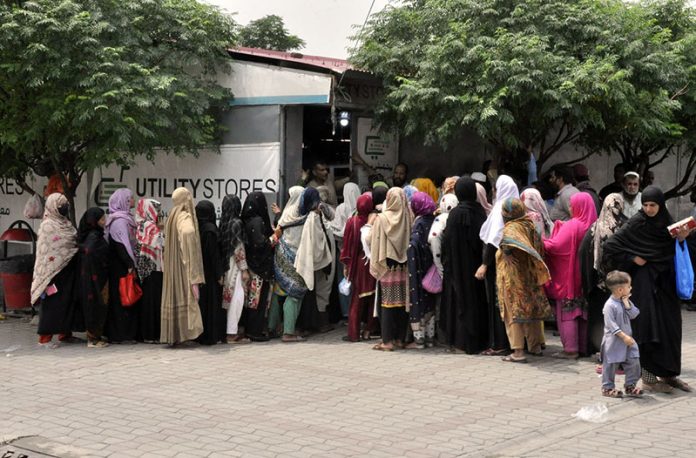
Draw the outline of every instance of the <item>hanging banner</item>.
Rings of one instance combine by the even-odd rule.
[[[141,198],[152,198],[161,202],[164,212],[168,213],[172,206],[171,195],[177,187],[186,187],[191,191],[195,201],[210,200],[215,206],[219,215],[223,198],[229,194],[238,196],[242,201],[252,192],[259,191],[265,193],[269,202],[274,202],[279,187],[280,171],[280,142],[269,143],[230,145],[221,145],[220,152],[202,151],[198,157],[190,156],[180,157],[164,153],[158,154],[153,163],[141,157],[130,167],[111,166],[94,171],[91,190],[85,178],[79,186],[75,197],[76,213],[78,220],[87,207],[96,206],[107,209],[109,197],[117,189],[126,187],[133,191],[136,201]],[[0,178],[0,231],[4,231],[14,220],[23,219],[23,209],[29,197],[13,180]],[[31,181],[32,188],[41,192],[47,180],[42,177]],[[36,229],[40,220],[32,220],[33,225]]]
[[[393,134],[381,131],[373,127],[373,118],[360,117],[357,121],[357,135],[356,143],[357,153],[374,169],[385,177],[390,177],[394,167],[398,160],[398,144],[396,136]]]

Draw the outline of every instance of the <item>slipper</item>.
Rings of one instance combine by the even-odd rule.
[[[490,348],[486,350],[485,350],[480,353],[479,354],[483,356],[498,356],[503,355],[508,352],[506,351],[508,350],[495,350],[491,348]]]
[[[660,381],[656,383],[649,383],[643,382],[642,385],[643,390],[647,392],[667,394],[671,394],[673,391],[673,387],[666,383]]]
[[[681,390],[687,392],[692,392],[693,390],[687,383],[680,379],[676,377],[670,377],[672,378],[668,378],[662,379],[663,382],[670,386]]]
[[[294,336],[284,336],[281,338],[281,342],[286,343],[291,343],[304,342],[307,340],[306,339],[298,335]]]
[[[574,354],[576,355],[566,353],[566,352],[561,351],[559,352],[553,353],[551,356],[554,358],[561,359],[572,360],[576,360],[580,357],[579,356],[578,354]]]
[[[240,338],[238,337],[239,338],[228,339],[225,341],[229,344],[235,344],[237,345],[248,344],[252,343],[250,339],[245,337]]]
[[[373,350],[379,351],[392,352],[394,351],[394,347],[387,347],[382,343],[380,343],[372,347]]]
[[[511,355],[503,357],[500,359],[505,362],[518,363],[526,363],[529,361],[525,358],[515,358]]]

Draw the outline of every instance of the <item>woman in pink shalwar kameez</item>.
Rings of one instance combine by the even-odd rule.
[[[579,192],[571,197],[570,202],[572,219],[566,222],[556,221],[551,238],[544,240],[545,258],[551,274],[551,280],[546,286],[547,296],[555,301],[556,319],[563,346],[563,352],[555,353],[554,357],[569,359],[576,359],[582,353],[586,353],[587,341],[587,303],[583,296],[580,267],[578,256],[579,247],[586,232],[597,218],[596,208],[590,194]]]

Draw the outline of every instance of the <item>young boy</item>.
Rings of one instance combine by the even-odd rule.
[[[606,302],[603,309],[604,321],[604,335],[601,347],[601,357],[603,366],[602,379],[602,392],[603,396],[619,398],[623,396],[622,391],[615,389],[615,372],[619,365],[623,366],[625,374],[625,388],[627,396],[640,397],[643,391],[636,386],[641,374],[638,346],[632,336],[632,331],[630,321],[638,316],[639,311],[629,299],[631,291],[631,278],[629,274],[619,271],[612,271],[607,275],[605,283],[611,292],[611,296]]]

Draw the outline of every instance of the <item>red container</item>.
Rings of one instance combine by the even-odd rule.
[[[0,260],[0,279],[2,279],[3,285],[5,304],[6,309],[11,310],[30,308],[31,304],[30,295],[33,272],[33,264],[34,254],[29,255],[24,255],[14,256]],[[35,242],[35,237],[34,233],[29,225],[23,221],[16,221],[9,226],[11,227],[0,236],[0,241],[17,242]],[[27,228],[14,227],[23,225]]]

